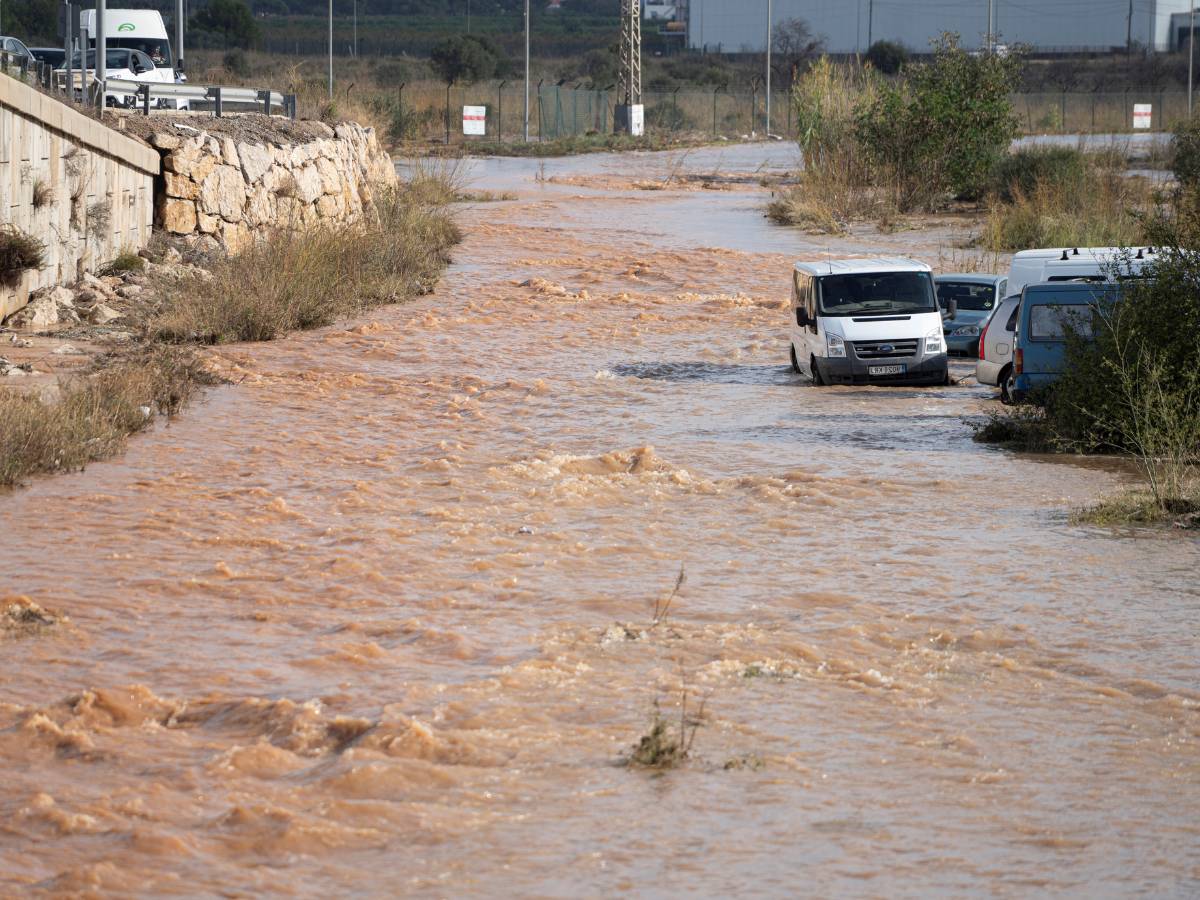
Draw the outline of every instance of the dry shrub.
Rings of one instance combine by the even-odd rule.
[[[121,449],[127,436],[150,426],[154,412],[172,416],[186,404],[200,384],[212,382],[200,369],[192,353],[183,349],[159,346],[132,353],[91,376],[78,376],[61,382],[58,399],[47,401],[34,394],[0,388],[0,472],[0,485],[10,486],[34,473],[82,469],[87,463],[113,455]]]
[[[317,327],[376,305],[406,299],[429,290],[448,260],[448,250],[462,236],[442,204],[428,202],[402,187],[376,189],[374,214],[364,222],[291,231],[283,229],[214,266],[211,280],[187,279],[174,286],[161,312],[151,324],[151,333],[162,339],[211,343],[270,340],[294,330]]]
[[[989,203],[989,215],[980,238],[982,246],[994,251],[1019,250],[1037,247],[1070,246],[1129,246],[1140,242],[1143,232],[1141,217],[1154,208],[1153,188],[1145,179],[1128,177],[1117,169],[1094,165],[1083,189],[1078,183],[1039,179],[1028,193],[1018,185],[1011,186],[1011,203],[994,196]]]
[[[18,283],[24,271],[41,269],[45,263],[45,243],[13,225],[0,226],[0,285],[12,287]]]
[[[34,181],[32,191],[32,205],[34,209],[41,209],[51,204],[55,201],[55,192],[53,188],[46,180],[40,178]]]

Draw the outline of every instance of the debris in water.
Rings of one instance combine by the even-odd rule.
[[[54,611],[45,609],[25,596],[8,596],[0,599],[0,631],[18,636],[31,634],[67,621],[67,617]]]

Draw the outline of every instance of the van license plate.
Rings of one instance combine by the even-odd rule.
[[[904,374],[906,371],[906,365],[880,365],[878,366],[868,366],[868,374],[872,376],[895,375]]]

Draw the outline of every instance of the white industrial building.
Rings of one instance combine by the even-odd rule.
[[[1125,47],[1128,41],[1163,52],[1178,46],[1178,15],[1189,11],[1191,0],[992,0],[995,33],[1002,44],[1027,44],[1036,50],[1083,51]],[[873,41],[884,39],[897,41],[918,53],[928,48],[930,40],[945,31],[959,33],[966,47],[981,47],[987,39],[989,0],[771,0],[773,22],[804,19],[814,34],[824,38],[829,53],[865,52]],[[721,52],[762,52],[766,44],[768,0],[688,0],[686,7],[688,44],[690,48]]]

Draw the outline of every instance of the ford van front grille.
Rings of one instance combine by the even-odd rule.
[[[919,339],[909,339],[850,342],[858,359],[890,359],[916,356],[918,348]]]

